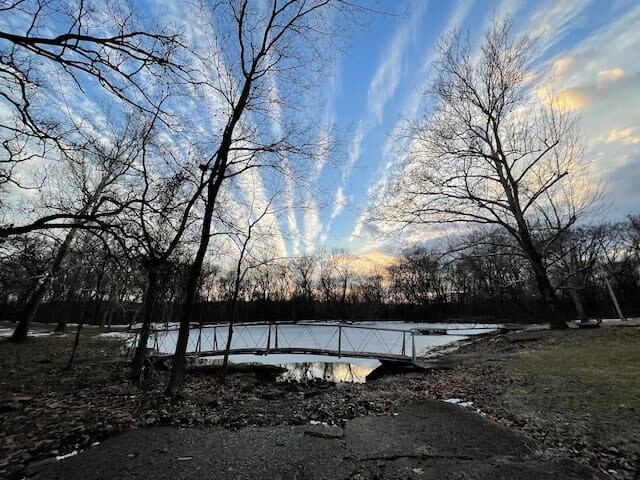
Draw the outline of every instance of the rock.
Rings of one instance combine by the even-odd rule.
[[[315,425],[304,428],[304,435],[312,436],[329,439],[340,439],[344,438],[344,431],[342,428],[326,426],[327,425]]]
[[[620,455],[620,451],[616,448],[614,447],[610,447],[606,449],[606,452],[613,455],[618,456]]]
[[[17,394],[12,397],[12,399],[13,401],[18,402],[27,402],[33,400],[33,396],[25,394]]]

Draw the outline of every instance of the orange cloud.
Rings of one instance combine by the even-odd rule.
[[[354,263],[355,270],[356,270],[360,273],[370,273],[376,269],[383,269],[396,262],[397,261],[397,257],[393,255],[378,251],[374,251],[367,254],[358,256]]]
[[[574,59],[570,57],[564,57],[557,60],[553,62],[553,70],[554,74],[559,75],[563,75],[568,72],[571,67],[574,63]]]
[[[634,135],[635,128],[625,128],[627,129],[614,130],[610,131],[606,141],[606,143],[622,142],[628,144],[640,144],[640,137]]]
[[[577,110],[581,108],[588,103],[590,97],[588,88],[572,87],[561,91],[553,97],[548,100],[554,109],[564,112],[569,112]]]
[[[615,68],[613,69],[605,70],[598,72],[597,83],[598,86],[603,86],[608,83],[610,83],[619,79],[624,75],[624,71],[620,68]]]

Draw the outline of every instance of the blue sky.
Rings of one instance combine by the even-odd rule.
[[[397,241],[371,237],[360,220],[369,207],[371,195],[376,192],[388,162],[394,162],[393,145],[389,137],[403,117],[411,118],[423,110],[425,101],[422,95],[430,74],[435,42],[453,26],[468,32],[473,45],[494,12],[499,16],[508,14],[513,17],[515,33],[528,32],[540,36],[540,64],[548,67],[552,74],[554,91],[567,100],[581,119],[581,129],[587,143],[587,157],[593,161],[592,178],[603,180],[608,202],[607,218],[615,220],[640,209],[640,122],[638,92],[640,85],[640,4],[632,1],[580,0],[524,1],[510,0],[465,0],[449,1],[409,0],[381,3],[399,15],[374,17],[367,31],[355,33],[351,41],[351,48],[337,59],[337,77],[329,93],[329,105],[338,124],[350,130],[347,139],[349,154],[343,167],[344,180],[334,171],[323,171],[322,182],[333,201],[324,205],[319,201],[318,226],[305,224],[305,213],[298,213],[298,227],[303,231],[321,231],[312,244],[347,248],[363,255],[398,251]],[[336,207],[335,199],[339,203],[344,194],[344,208]]]
[[[317,164],[311,180],[316,188],[310,192],[301,185],[289,185],[285,192],[287,205],[306,205],[304,209],[291,210],[276,220],[279,239],[277,248],[285,256],[341,247],[374,261],[381,261],[416,242],[426,241],[438,235],[433,229],[413,232],[400,238],[376,236],[374,230],[364,220],[371,208],[372,200],[393,171],[398,143],[393,135],[403,120],[417,118],[424,113],[426,98],[423,94],[432,73],[431,63],[434,58],[434,44],[453,27],[468,33],[472,45],[476,45],[492,16],[512,16],[515,34],[529,33],[540,38],[538,63],[547,73],[540,86],[551,88],[579,118],[593,182],[602,181],[606,195],[606,211],[594,221],[622,219],[625,214],[640,212],[640,60],[640,3],[635,0],[362,0],[390,14],[370,16],[367,29],[353,29],[345,51],[336,51],[328,67],[326,79],[319,88],[325,104],[307,113],[320,124],[334,121],[343,133],[344,154],[339,158]],[[57,98],[66,109],[71,105],[74,114],[91,117],[97,128],[102,130],[107,117],[99,114],[100,88],[90,88],[81,93],[62,77],[51,77],[59,83]],[[139,0],[132,3],[150,16],[181,27],[190,36],[204,35],[179,0]],[[258,191],[267,197],[260,174],[252,174],[238,189]],[[0,24],[13,28],[24,18],[0,16]],[[217,105],[204,105],[203,112],[216,112]],[[43,25],[44,30],[56,30],[56,25]],[[214,131],[217,127],[212,119],[208,128]],[[191,114],[200,107],[188,105]]]

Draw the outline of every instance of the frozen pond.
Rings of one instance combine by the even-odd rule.
[[[411,358],[414,347],[416,357],[425,356],[431,349],[468,338],[473,335],[495,332],[500,326],[495,324],[488,324],[376,322],[360,322],[352,324],[341,324],[330,322],[302,322],[295,324],[235,324],[230,348],[237,353],[230,355],[231,363],[255,363],[281,365],[289,370],[282,379],[301,380],[315,378],[323,378],[334,381],[363,382],[365,376],[381,364],[374,356],[404,357]],[[198,352],[209,361],[214,362],[220,359],[228,338],[228,325],[208,325],[201,328],[192,328],[189,339],[187,352]],[[170,327],[169,331],[154,333],[149,340],[148,346],[157,352],[171,354],[175,349],[178,331]],[[328,351],[336,355],[313,355],[314,350]],[[443,334],[420,335],[420,330],[436,331]],[[264,353],[277,349],[290,351],[284,353]],[[370,353],[372,358],[362,358]],[[251,350],[260,350],[258,355]]]

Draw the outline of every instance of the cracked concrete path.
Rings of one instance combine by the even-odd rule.
[[[32,478],[41,479],[120,479],[143,478],[166,479],[405,479],[595,479],[604,478],[596,471],[568,460],[555,461],[545,457],[533,442],[458,406],[435,401],[405,404],[394,416],[361,417],[348,422],[344,430],[334,427],[312,426],[250,428],[241,430],[156,428],[129,431],[77,456],[46,466]]]

